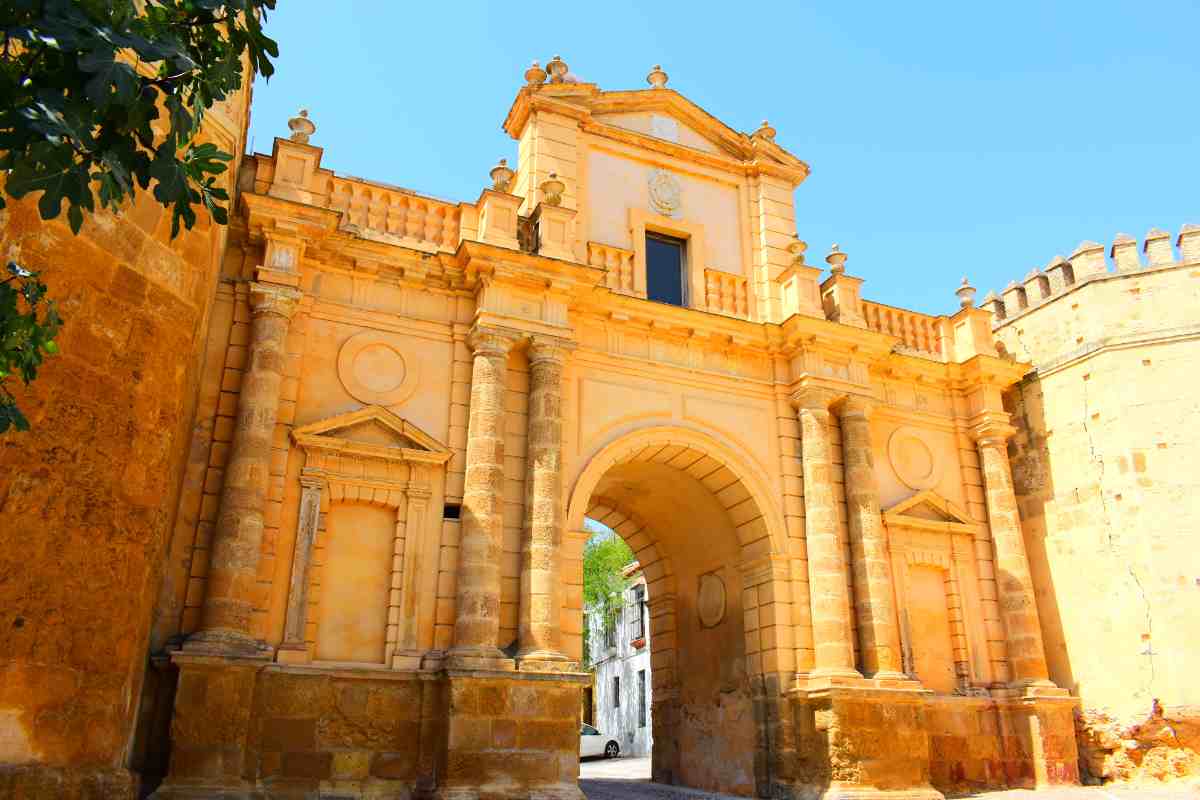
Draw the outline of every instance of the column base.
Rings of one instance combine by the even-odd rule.
[[[184,652],[201,655],[210,655],[271,660],[275,654],[273,648],[265,642],[242,632],[224,629],[198,631],[187,638],[182,647]]]
[[[516,664],[513,658],[509,657],[497,648],[466,648],[450,650],[441,665],[447,670],[462,671],[480,670],[489,671],[511,672],[516,670]]]
[[[578,672],[578,664],[572,661],[565,655],[559,652],[551,650],[534,650],[526,652],[518,652],[516,658],[516,667],[519,671],[534,672]]]

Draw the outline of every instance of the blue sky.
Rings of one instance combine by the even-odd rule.
[[[1140,238],[1155,225],[1176,234],[1183,223],[1200,221],[1200,2],[823,3],[712,3],[700,2],[510,3],[283,0],[267,24],[281,51],[276,77],[256,85],[251,133],[254,150],[267,153],[297,107],[309,107],[327,168],[451,199],[475,200],[498,156],[515,161],[516,145],[499,128],[528,64],[560,53],[579,77],[608,89],[643,88],[650,65],[661,62],[673,87],[736,129],[750,131],[765,117],[778,129],[777,141],[810,164],[813,173],[797,192],[797,225],[817,264],[834,241],[849,255],[848,272],[866,279],[866,298],[934,313],[953,311],[955,285],[966,273],[982,295],[1090,239],[1107,245],[1119,230]]]

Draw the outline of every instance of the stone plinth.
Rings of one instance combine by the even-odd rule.
[[[573,673],[515,674],[484,671],[448,671],[449,712],[445,766],[438,788],[437,797],[473,800],[480,797],[523,799],[530,797],[581,800],[583,796],[577,785],[579,770],[579,720],[581,687],[588,682],[587,676]]]

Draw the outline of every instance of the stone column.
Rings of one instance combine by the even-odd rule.
[[[217,523],[214,535],[200,630],[187,642],[191,649],[212,649],[231,654],[251,654],[263,651],[267,646],[253,636],[251,626],[263,529],[263,513],[267,495],[271,451],[285,361],[285,338],[300,295],[296,289],[255,282],[250,284],[250,302],[253,318],[245,372],[238,401],[237,422],[225,471]]]
[[[1050,685],[1042,635],[1031,574],[1020,522],[1006,448],[1006,439],[1012,432],[1012,427],[989,426],[975,432],[985,486],[989,525],[995,552],[996,583],[1000,608],[1005,627],[1009,661],[1015,683],[1027,685]]]
[[[855,668],[846,563],[838,535],[839,520],[832,480],[830,449],[830,394],[820,390],[802,390],[792,397],[800,422],[805,508],[805,530],[807,546],[815,662],[814,677],[833,676],[862,677]]]
[[[550,337],[533,337],[529,350],[530,379],[525,490],[525,516],[521,562],[519,636],[518,659],[560,661],[567,660],[561,649],[559,615],[559,564],[562,539],[562,388],[564,364],[569,350],[568,342]]]
[[[474,658],[505,658],[497,646],[500,618],[500,564],[503,505],[505,400],[508,354],[514,343],[514,337],[497,330],[477,327],[468,336],[468,345],[474,350],[457,582],[455,636],[451,656]]]
[[[903,679],[897,621],[894,606],[894,593],[886,535],[881,516],[878,488],[874,469],[869,415],[873,407],[869,400],[851,396],[840,407],[840,417],[843,440],[844,475],[858,628],[864,672],[877,678]]]
[[[280,647],[279,660],[290,661],[296,654],[286,655],[285,651],[306,652],[305,634],[306,629],[307,595],[309,566],[319,520],[323,479],[311,476],[301,476],[302,489],[288,599],[284,638]]]

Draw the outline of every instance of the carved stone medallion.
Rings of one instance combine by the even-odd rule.
[[[943,468],[943,464],[937,453],[923,440],[922,432],[912,427],[902,427],[893,432],[888,442],[888,457],[895,474],[906,485],[913,489],[922,490],[936,487],[941,480]]]
[[[349,394],[361,402],[386,406],[399,404],[408,398],[418,386],[417,358],[401,353],[402,346],[391,337],[371,331],[365,331],[348,338],[339,352],[337,366],[338,377]]]
[[[726,608],[726,590],[722,580],[717,574],[709,573],[700,577],[696,605],[699,618],[702,626],[706,628],[712,628],[721,623],[725,616]]]
[[[682,207],[681,192],[681,186],[677,178],[669,172],[663,169],[655,169],[650,174],[648,180],[649,199],[652,210],[663,215],[673,217],[678,215]]]

